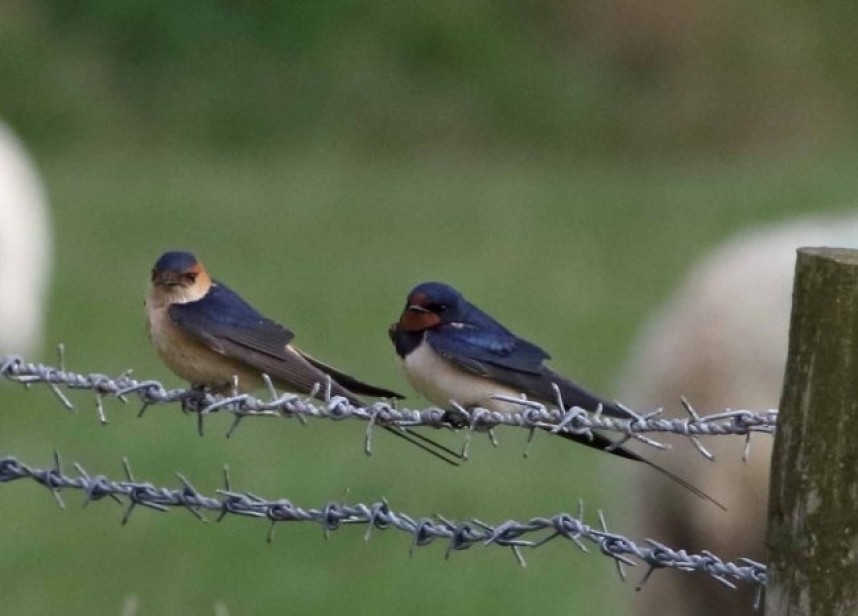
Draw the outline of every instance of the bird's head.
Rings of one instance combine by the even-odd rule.
[[[397,324],[398,329],[408,332],[419,332],[446,324],[460,321],[467,303],[459,292],[451,286],[437,282],[427,282],[417,286],[409,293],[405,307]]]
[[[160,296],[172,303],[178,302],[183,303],[199,300],[206,294],[211,286],[211,280],[202,264],[190,252],[171,251],[163,254],[156,262],[151,273],[151,289],[152,293]]]

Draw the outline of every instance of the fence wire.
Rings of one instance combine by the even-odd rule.
[[[767,580],[766,565],[744,558],[728,563],[708,551],[694,554],[672,548],[648,538],[640,544],[608,530],[604,516],[598,511],[599,528],[583,522],[583,505],[580,501],[577,515],[563,513],[521,521],[507,520],[498,524],[490,524],[477,519],[454,521],[440,515],[418,518],[393,510],[387,501],[346,504],[330,501],[317,508],[303,508],[284,498],[270,500],[252,493],[233,489],[225,468],[223,489],[216,490],[216,496],[202,494],[182,474],[176,474],[182,487],[168,488],[135,479],[127,460],[123,460],[126,479],[115,480],[102,475],[90,475],[80,464],[74,464],[76,475],[65,474],[59,454],[55,454],[54,466],[50,469],[31,467],[11,456],[0,457],[0,484],[27,478],[50,490],[60,506],[64,507],[60,490],[78,490],[84,494],[86,504],[109,497],[126,506],[121,522],[126,524],[137,507],[141,506],[162,512],[175,507],[184,508],[205,522],[202,511],[216,512],[218,522],[228,516],[246,516],[269,521],[268,541],[272,541],[275,526],[288,522],[311,522],[321,525],[327,534],[348,525],[366,525],[365,540],[370,540],[372,530],[396,530],[411,536],[411,551],[437,541],[446,542],[446,557],[476,545],[509,547],[520,564],[525,565],[523,550],[540,547],[555,540],[564,539],[589,554],[588,544],[595,546],[603,554],[613,559],[621,577],[625,579],[624,566],[648,565],[648,569],[638,585],[639,589],[656,569],[669,569],[703,573],[732,588],[739,582],[757,585],[758,602]]]
[[[746,410],[730,410],[702,416],[684,398],[682,402],[689,418],[661,418],[661,409],[643,414],[628,408],[629,420],[603,416],[600,411],[590,413],[578,407],[565,407],[558,395],[558,404],[550,407],[535,401],[497,396],[521,405],[521,411],[501,412],[478,408],[466,410],[462,408],[453,413],[434,407],[423,409],[398,408],[390,402],[380,401],[364,406],[355,406],[341,396],[324,395],[326,384],[319,384],[315,393],[323,395],[321,401],[311,396],[277,392],[268,378],[269,399],[263,399],[247,394],[225,396],[199,390],[167,389],[157,380],[138,380],[131,378],[129,371],[115,377],[100,373],[82,374],[40,363],[31,363],[18,356],[0,357],[0,373],[5,379],[26,385],[46,384],[67,409],[74,410],[74,405],[60,386],[68,390],[89,390],[95,393],[98,418],[105,424],[107,420],[103,403],[104,396],[113,396],[126,403],[132,395],[142,404],[141,414],[151,405],[180,404],[183,409],[196,412],[201,433],[205,416],[222,411],[233,414],[234,421],[226,436],[231,435],[244,418],[275,417],[296,418],[303,422],[310,418],[338,420],[359,420],[367,423],[367,452],[371,450],[370,434],[373,426],[427,427],[456,430],[466,428],[466,433],[491,431],[501,426],[589,435],[594,430],[619,432],[657,448],[667,447],[645,434],[650,433],[672,433],[688,437],[700,453],[710,459],[714,458],[699,440],[699,436],[742,435],[746,437],[745,458],[749,451],[751,435],[755,433],[772,434],[776,428],[778,411],[774,409],[758,412]]]

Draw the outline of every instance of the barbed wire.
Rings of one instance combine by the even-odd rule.
[[[134,480],[128,462],[124,462],[126,480],[114,480],[101,475],[91,476],[76,463],[77,476],[65,475],[58,454],[52,469],[31,468],[10,455],[0,459],[0,484],[28,478],[49,489],[62,507],[61,489],[83,490],[87,503],[109,497],[128,504],[122,519],[124,525],[138,505],[161,511],[182,506],[204,521],[203,511],[218,511],[218,520],[232,514],[269,519],[269,541],[277,523],[292,521],[316,522],[324,527],[326,534],[348,524],[367,524],[366,539],[373,529],[394,529],[412,535],[412,549],[440,540],[447,542],[446,556],[477,544],[507,546],[524,566],[523,548],[536,548],[562,537],[586,553],[589,542],[614,561],[621,577],[625,579],[624,565],[645,564],[649,567],[638,587],[643,586],[655,570],[669,568],[690,572],[702,572],[735,589],[737,582],[756,584],[758,604],[766,581],[766,565],[744,558],[728,563],[706,550],[694,555],[647,538],[640,544],[608,530],[603,514],[598,512],[600,528],[583,523],[583,504],[579,501],[578,517],[565,513],[491,525],[476,519],[454,521],[439,515],[417,519],[391,509],[387,502],[342,504],[332,500],[319,508],[303,509],[286,499],[268,500],[249,492],[233,491],[225,471],[225,487],[214,496],[203,495],[179,473],[182,488],[172,489]],[[246,394],[222,395],[195,389],[166,389],[158,380],[134,380],[128,371],[114,377],[99,373],[82,374],[65,370],[62,348],[59,368],[14,356],[0,357],[0,372],[4,379],[26,385],[45,384],[67,410],[76,409],[65,391],[86,390],[94,392],[99,420],[105,424],[104,397],[109,395],[127,403],[132,396],[142,403],[141,414],[151,405],[180,404],[183,410],[196,412],[201,432],[203,417],[221,411],[231,412],[235,418],[228,437],[245,417],[293,417],[303,422],[310,418],[363,420],[367,423],[366,453],[370,453],[370,437],[373,426],[466,429],[466,439],[474,431],[492,431],[500,425],[587,435],[592,430],[616,431],[645,442],[658,447],[664,446],[644,435],[648,432],[670,432],[689,437],[701,453],[712,458],[697,438],[703,435],[744,435],[748,440],[754,432],[773,433],[777,423],[777,410],[756,413],[739,409],[701,417],[687,401],[683,400],[689,419],[658,419],[659,411],[643,414],[628,409],[629,420],[603,416],[600,410],[592,414],[576,407],[566,408],[558,395],[557,409],[525,399],[503,398],[521,405],[522,411],[506,413],[457,407],[453,414],[437,408],[401,409],[385,401],[357,407],[341,396],[330,395],[330,383],[320,385],[308,396],[278,392],[266,377],[270,398],[266,400]]]
[[[41,384],[48,386],[66,409],[75,410],[74,405],[59,386],[72,390],[89,390],[95,392],[97,416],[102,423],[107,422],[103,401],[104,396],[112,396],[127,403],[129,396],[135,396],[142,403],[141,414],[152,405],[180,404],[184,410],[195,412],[198,419],[198,430],[202,433],[204,417],[223,410],[234,415],[234,420],[226,435],[231,436],[243,419],[250,417],[293,417],[304,423],[309,418],[340,420],[352,419],[367,422],[366,451],[371,454],[371,432],[374,425],[410,428],[423,427],[456,430],[466,428],[466,439],[473,432],[488,432],[494,441],[493,429],[503,426],[530,429],[532,434],[537,429],[591,436],[593,430],[618,432],[662,450],[668,447],[649,437],[645,433],[672,433],[688,437],[699,452],[711,461],[714,457],[699,440],[699,436],[742,435],[747,439],[743,458],[749,455],[751,435],[755,433],[773,434],[777,424],[778,411],[774,409],[758,412],[747,410],[730,410],[701,416],[685,398],[681,399],[689,418],[659,418],[662,409],[642,414],[621,405],[629,414],[629,419],[620,419],[603,415],[600,409],[592,414],[578,407],[564,407],[558,391],[558,405],[550,407],[537,401],[501,396],[496,398],[520,405],[522,411],[502,412],[479,408],[465,409],[457,405],[453,413],[436,407],[421,409],[398,408],[390,402],[380,401],[364,406],[355,406],[343,397],[330,394],[330,384],[319,384],[310,396],[278,392],[266,376],[270,398],[266,400],[248,394],[222,395],[200,390],[168,389],[155,379],[135,380],[129,370],[115,377],[100,373],[83,374],[65,370],[61,346],[59,368],[41,363],[26,362],[21,356],[0,356],[0,373],[5,379],[26,385]],[[465,442],[464,453],[466,458],[469,441]],[[323,400],[313,399],[319,394]]]
[[[92,475],[75,462],[76,475],[66,475],[59,454],[54,453],[54,467],[47,469],[28,466],[13,456],[0,457],[0,484],[28,478],[51,491],[60,507],[65,507],[60,490],[78,490],[84,493],[86,504],[109,497],[121,504],[128,504],[120,522],[126,524],[137,507],[141,506],[162,512],[174,507],[185,508],[201,521],[208,521],[201,511],[217,512],[217,522],[230,515],[267,519],[270,523],[267,540],[272,542],[275,526],[285,522],[313,522],[323,526],[326,536],[346,525],[366,525],[365,540],[369,540],[372,530],[397,530],[412,536],[411,551],[438,541],[447,541],[446,557],[479,544],[509,547],[520,564],[526,566],[522,551],[526,548],[537,548],[558,539],[568,540],[583,552],[589,553],[586,543],[597,546],[601,553],[613,559],[622,579],[626,578],[624,565],[635,566],[641,562],[649,567],[636,588],[641,588],[656,569],[667,569],[703,573],[734,589],[739,582],[757,585],[757,603],[767,580],[766,565],[744,558],[729,563],[707,551],[695,554],[673,549],[652,539],[644,539],[640,545],[622,535],[609,531],[603,513],[598,511],[599,528],[584,523],[583,503],[579,500],[577,515],[563,513],[521,521],[508,520],[498,524],[489,524],[478,519],[455,521],[439,515],[417,518],[393,510],[387,501],[346,504],[330,501],[318,508],[303,508],[284,498],[271,500],[247,491],[233,490],[227,468],[224,469],[224,488],[216,491],[217,497],[200,493],[182,474],[177,473],[181,488],[167,488],[134,479],[128,460],[123,460],[125,479],[115,480],[102,475]]]

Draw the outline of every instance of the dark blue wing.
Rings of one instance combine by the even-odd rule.
[[[541,348],[516,336],[488,315],[470,304],[463,315],[463,323],[451,323],[426,331],[425,338],[434,351],[460,368],[502,384],[544,403],[553,404],[557,402],[557,388],[567,409],[574,406],[595,412],[600,406],[605,415],[627,419],[630,415],[616,404],[605,401],[543,365],[543,361],[551,357]],[[588,435],[560,432],[561,437],[632,460],[642,462],[668,477],[686,489],[726,510],[723,505],[685,480],[597,432]]]
[[[317,384],[326,385],[328,375],[333,379],[332,392],[349,398],[354,403],[360,402],[354,394],[399,398],[403,396],[392,391],[367,384],[304,353],[290,344],[294,337],[292,331],[259,313],[237,294],[221,283],[215,283],[205,297],[198,301],[184,304],[172,304],[167,313],[176,326],[214,351],[247,365],[269,376],[289,389],[307,393]]]
[[[286,347],[294,337],[294,333],[281,325],[261,315],[238,295],[223,284],[215,283],[205,297],[198,301],[184,304],[172,304],[168,313],[171,319],[179,328],[197,338],[221,353],[225,352],[223,341],[228,340],[243,347],[281,359],[286,357]]]
[[[426,340],[435,351],[448,359],[491,364],[498,367],[539,375],[543,369],[543,360],[551,358],[543,349],[502,329],[494,329],[488,330],[474,325],[459,323],[453,323],[440,326],[427,331]]]
[[[628,414],[616,405],[603,400],[545,366],[542,362],[550,356],[541,348],[506,331],[486,331],[475,326],[452,324],[438,327],[426,332],[426,340],[433,350],[444,358],[462,369],[505,385],[534,399],[552,405],[558,400],[554,385],[558,386],[565,407],[577,406],[589,411],[595,411],[601,404],[604,414],[628,419]]]

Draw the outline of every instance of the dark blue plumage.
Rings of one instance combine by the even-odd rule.
[[[454,287],[438,282],[426,282],[412,289],[405,311],[421,311],[427,321],[435,321],[428,315],[436,315],[438,321],[425,328],[409,328],[402,323],[389,332],[399,355],[403,358],[425,341],[440,356],[464,370],[507,386],[534,399],[551,404],[558,400],[554,385],[558,387],[566,406],[577,406],[594,412],[600,404],[605,414],[625,418],[630,416],[615,404],[602,400],[542,364],[551,356],[537,345],[517,336],[489,315],[470,303]]]
[[[410,294],[406,309],[410,306],[418,306],[430,313],[443,314],[443,321],[431,330],[440,338],[450,337],[450,345],[456,346],[458,341],[459,350],[467,354],[482,350],[486,352],[484,356],[485,360],[500,359],[505,356],[516,362],[519,353],[523,353],[521,359],[537,363],[550,356],[541,349],[528,342],[518,338],[498,322],[475,306],[466,301],[464,297],[451,286],[437,282],[426,282],[415,287]],[[423,340],[423,331],[409,331],[400,329],[390,333],[400,356],[404,356]],[[451,327],[448,323],[456,323]]]
[[[170,251],[162,254],[153,267],[153,271],[164,271],[181,272],[191,270],[197,263],[197,259],[192,253],[183,251]]]
[[[229,339],[258,351],[267,353],[275,357],[283,356],[286,351],[285,347],[294,337],[294,333],[285,327],[263,316],[237,294],[222,283],[214,282],[203,298],[194,302],[172,304],[169,308],[168,313],[173,322],[183,330],[211,343],[216,343],[220,339]]]
[[[545,366],[543,362],[551,356],[538,346],[517,336],[490,316],[469,302],[454,287],[438,282],[426,282],[415,287],[408,296],[405,308],[398,322],[391,326],[389,333],[398,354],[404,361],[407,375],[414,386],[436,404],[450,408],[451,400],[466,406],[481,406],[496,410],[508,410],[516,407],[497,398],[497,394],[508,395],[524,394],[529,398],[552,406],[558,402],[558,391],[565,408],[576,407],[593,412],[599,409],[606,415],[627,419],[631,415],[616,404],[603,400]],[[723,508],[719,503],[682,479],[599,433],[585,434],[558,432],[559,436],[618,456],[647,464],[699,496]]]

